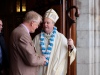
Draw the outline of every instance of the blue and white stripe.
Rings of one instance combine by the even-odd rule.
[[[53,47],[54,42],[57,31],[57,27],[54,27],[53,30],[52,34],[49,40],[49,43],[47,49],[46,48],[44,40],[45,40],[44,37],[45,37],[43,29],[41,32],[40,39],[40,44],[42,52],[42,53],[46,58],[46,62],[45,66],[48,66],[49,61],[51,52]]]

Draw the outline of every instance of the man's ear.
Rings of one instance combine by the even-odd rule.
[[[30,26],[33,26],[33,22],[34,24],[33,20],[30,24],[32,25]]]

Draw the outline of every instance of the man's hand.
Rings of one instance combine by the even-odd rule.
[[[43,66],[44,65],[46,64],[46,60],[45,56],[43,56],[44,62]]]
[[[74,47],[74,43],[72,39],[70,39],[72,38],[68,39],[68,45],[72,46],[71,47],[72,50]]]

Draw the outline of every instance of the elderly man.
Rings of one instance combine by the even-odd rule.
[[[43,29],[40,34],[37,35],[33,40],[33,41],[35,45],[35,47],[38,53],[45,56],[46,58],[46,62],[45,66],[40,66],[40,70],[38,74],[39,75],[66,75],[67,71],[68,53],[68,45],[70,45],[73,50],[71,51],[70,56],[70,61],[71,59],[70,64],[71,64],[75,58],[76,50],[75,45],[74,47],[73,41],[72,39],[68,39],[68,42],[65,36],[59,32],[57,30],[57,26],[56,28],[55,24],[58,19],[59,18],[57,14],[53,9],[49,9],[48,12],[47,10],[44,16],[44,20]]]
[[[34,47],[34,44],[30,35],[30,33],[34,33],[35,31],[36,28],[37,30],[38,26],[42,20],[42,17],[37,13],[33,11],[30,11],[26,13],[23,23],[18,26],[18,27],[14,29],[11,35],[10,42],[10,66],[11,64],[10,71],[10,75],[37,75],[38,71],[38,66],[42,65],[40,66],[44,65],[46,60],[44,56],[42,55],[37,54],[37,53]]]

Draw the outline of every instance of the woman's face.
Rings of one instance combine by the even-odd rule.
[[[49,34],[53,31],[54,23],[51,19],[47,18],[44,18],[43,28],[46,33]]]

